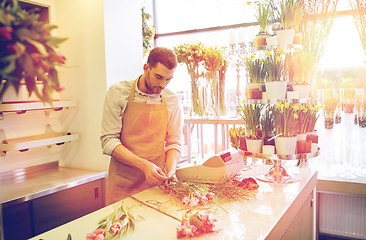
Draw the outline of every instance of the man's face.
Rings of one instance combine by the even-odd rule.
[[[145,75],[146,75],[144,88],[146,88],[146,93],[151,94],[159,94],[167,85],[173,77],[175,70],[175,68],[171,69],[168,68],[164,65],[160,63],[157,63],[155,67],[150,67],[150,65],[145,63],[144,67]]]

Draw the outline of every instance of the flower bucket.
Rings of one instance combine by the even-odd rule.
[[[263,143],[263,139],[246,139],[247,151],[253,153],[261,153]]]
[[[303,85],[301,84],[294,84],[293,86],[293,90],[299,92],[299,97],[300,99],[309,98],[310,94],[310,90],[311,86],[308,84]]]
[[[283,29],[278,31],[277,32],[278,40],[278,44],[281,45],[286,45],[293,44],[294,38],[294,29]]]
[[[278,44],[278,36],[276,35],[272,36],[270,36],[266,38],[267,45],[270,46],[277,46]]]
[[[297,141],[306,140],[307,134],[305,133],[301,133],[297,134]]]
[[[282,99],[282,100],[286,98],[287,81],[271,81],[271,82],[267,82],[265,83],[267,95],[267,99],[275,100],[276,99]]]
[[[294,34],[294,38],[293,43],[295,44],[302,45],[302,40],[303,36],[302,32],[295,32]]]
[[[280,136],[276,138],[275,137],[275,141],[276,153],[280,155],[288,155],[295,154],[297,141],[297,136],[291,137],[286,137]]]

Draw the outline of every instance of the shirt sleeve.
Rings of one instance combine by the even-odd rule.
[[[111,86],[108,91],[105,100],[103,109],[102,126],[102,131],[100,139],[103,153],[107,155],[111,155],[115,147],[121,144],[120,137],[122,126],[122,120],[123,114],[127,104],[128,95],[125,93],[130,91],[124,88],[120,82]]]
[[[182,152],[182,143],[183,141],[182,137],[183,121],[183,113],[182,108],[176,95],[172,94],[171,96],[167,98],[168,109],[169,115],[167,130],[166,143],[166,147],[165,151],[167,151],[171,149],[176,149],[180,152]]]

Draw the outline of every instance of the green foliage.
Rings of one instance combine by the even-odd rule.
[[[244,104],[240,106],[241,110],[240,114],[244,122],[246,132],[246,136],[250,139],[258,139],[260,138],[258,134],[257,135],[257,130],[260,126],[261,110],[262,112],[263,105],[259,104],[252,104],[242,103]]]
[[[60,84],[56,67],[64,64],[66,59],[56,51],[60,44],[64,42],[67,38],[53,37],[50,32],[58,27],[44,22],[38,21],[39,15],[23,10],[19,5],[17,0],[11,1],[3,1],[0,6],[0,98],[0,102],[8,87],[13,86],[18,94],[21,81],[24,80],[26,84],[29,96],[34,92],[39,99],[44,102],[51,102],[51,95],[54,90],[61,91],[62,87]],[[43,83],[43,89],[40,93],[36,87],[36,81]]]
[[[141,11],[142,17],[142,24],[143,42],[143,47],[144,53],[145,55],[147,51],[153,47],[153,45],[152,41],[154,37],[155,33],[155,30],[153,25],[149,25],[149,20],[150,20],[152,16],[148,13],[146,12],[145,7],[142,7]]]

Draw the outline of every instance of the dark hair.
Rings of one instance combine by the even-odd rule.
[[[171,50],[167,48],[161,47],[154,47],[156,48],[152,49],[149,55],[147,62],[151,67],[155,67],[157,63],[160,63],[167,67],[167,68],[172,69],[177,67],[177,58],[174,52]]]

